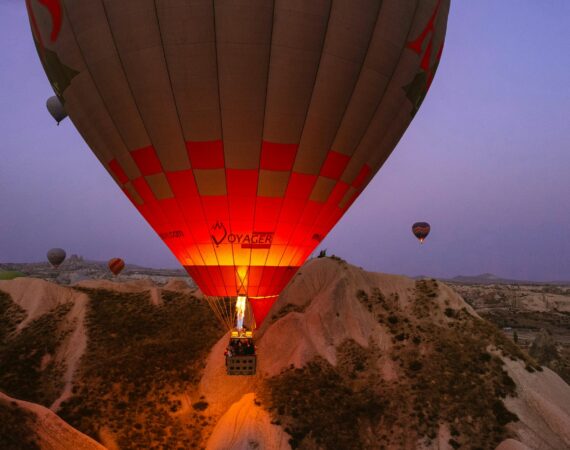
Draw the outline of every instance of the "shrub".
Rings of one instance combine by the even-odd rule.
[[[5,449],[11,449],[40,450],[38,443],[38,437],[34,429],[34,424],[37,419],[35,414],[19,408],[16,403],[7,403],[0,400],[0,448]]]
[[[421,361],[415,360],[411,362],[409,368],[413,371],[418,371],[422,369],[423,365]]]
[[[61,406],[60,415],[79,430],[95,438],[103,425],[113,430],[119,446],[125,449],[156,448],[198,448],[202,440],[202,435],[211,425],[198,413],[209,405],[202,399],[194,405],[190,418],[197,426],[189,427],[171,414],[179,410],[181,402],[171,399],[178,394],[195,388],[200,378],[206,355],[223,333],[205,302],[191,295],[166,291],[162,295],[164,304],[158,307],[151,304],[148,293],[123,293],[102,290],[82,289],[90,298],[86,319],[87,330],[89,338],[85,356],[81,361],[77,376],[78,383],[75,395]]]
[[[461,444],[453,439],[451,439],[448,441],[450,445],[453,449],[457,449],[461,447]]]
[[[203,401],[200,401],[195,403],[191,406],[196,410],[199,411],[203,411],[208,408],[209,404],[207,402]]]
[[[43,370],[41,366],[43,357],[53,355],[62,341],[70,332],[70,328],[63,328],[61,325],[72,305],[64,304],[57,307],[33,321],[18,333],[10,336],[0,341],[0,389],[14,397],[48,406],[58,397],[63,387],[62,375],[65,369],[64,365],[51,360]],[[9,306],[7,310],[14,317],[18,317],[19,311]]]

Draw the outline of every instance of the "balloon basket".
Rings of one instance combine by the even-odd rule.
[[[225,354],[226,373],[231,376],[238,375],[253,376],[256,372],[257,360],[256,349],[253,340],[253,331],[244,329],[233,329],[230,333],[230,339]]]

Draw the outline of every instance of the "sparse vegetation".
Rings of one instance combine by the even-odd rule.
[[[182,417],[178,415],[183,403],[178,398],[195,387],[200,378],[206,357],[211,347],[223,333],[206,304],[193,296],[172,292],[163,292],[163,305],[158,307],[151,304],[148,293],[120,293],[102,290],[85,290],[90,298],[87,321],[89,339],[86,353],[81,362],[73,397],[62,405],[61,416],[76,428],[97,439],[99,431],[104,427],[111,431],[121,449],[160,448],[197,448],[201,446],[202,432],[210,426],[210,419],[202,414],[209,404],[203,399],[199,401]]]
[[[505,408],[504,399],[515,394],[515,383],[504,369],[500,356],[522,361],[529,371],[541,370],[539,364],[496,327],[439,296],[444,288],[435,280],[418,280],[411,291],[414,301],[380,289],[359,290],[355,296],[382,328],[389,344],[381,350],[372,339],[366,348],[349,339],[338,348],[336,367],[319,357],[302,368],[291,367],[275,377],[265,380],[254,401],[270,411],[274,423],[283,427],[291,436],[291,447],[301,449],[361,449],[416,448],[419,441],[428,444],[437,438],[441,424],[448,424],[450,432],[449,445],[453,448],[491,449],[508,436],[506,425],[519,419]],[[98,440],[103,429],[116,440],[121,449],[157,448],[170,449],[202,448],[216,418],[207,398],[194,395],[208,352],[223,332],[204,303],[191,295],[164,291],[162,306],[153,306],[147,293],[128,294],[103,290],[81,289],[91,298],[86,318],[88,347],[79,368],[72,398],[63,404],[60,415],[73,426]],[[35,396],[30,399],[47,405],[61,387],[61,368],[42,368],[38,361],[50,361],[41,355],[52,355],[67,332],[62,322],[69,309],[54,310],[19,333],[14,332],[26,313],[0,291],[0,390],[4,385],[18,388]],[[537,344],[536,360],[544,364],[562,357],[565,349],[549,343],[546,347]],[[292,312],[304,312],[306,305],[285,304],[271,319],[272,323]],[[18,424],[9,418],[5,425],[0,422],[0,448],[18,448],[4,445],[4,430]],[[21,387],[17,383],[30,374],[29,383]],[[251,440],[248,448],[261,448],[259,442]],[[30,433],[30,446],[21,448],[34,448],[34,436]],[[20,350],[25,356],[23,362],[15,356]],[[0,421],[4,420],[5,414],[0,403]],[[29,418],[20,419],[22,431]],[[558,312],[558,321],[570,317]],[[38,400],[40,392],[48,394]],[[384,368],[392,375],[386,378]]]
[[[36,416],[32,413],[19,408],[15,402],[9,402],[0,401],[0,448],[7,450],[40,450],[36,433],[33,429],[33,425],[36,420]]]
[[[386,406],[386,401],[378,396],[372,384],[354,382],[350,375],[362,370],[356,368],[357,364],[351,363],[353,370],[343,371],[335,368],[322,359],[317,359],[301,369],[289,369],[282,374],[267,381],[267,391],[264,401],[291,437],[290,444],[293,449],[306,447],[309,442],[313,442],[318,448],[335,449],[365,449],[366,428],[375,424],[382,415]]]
[[[305,311],[306,305],[297,305],[289,303],[288,303],[281,308],[277,311],[271,316],[271,323],[275,322],[281,318],[293,312],[297,312],[301,313]]]
[[[557,372],[561,377],[567,381],[570,380],[570,359],[567,354],[563,353],[567,350],[558,344],[550,333],[545,330],[542,330],[533,341],[529,348],[529,354],[538,361],[541,365],[546,366]]]
[[[330,259],[334,260],[345,265],[346,265],[346,261],[340,257],[334,254],[330,256]]]
[[[0,290],[0,343],[5,342],[16,329],[17,325],[23,321],[26,316],[26,314],[24,310],[12,301],[11,297],[6,293]]]
[[[358,300],[392,336],[392,349],[389,354],[383,353],[371,342],[366,349],[350,340],[337,349],[337,367],[318,357],[301,369],[290,368],[274,378],[267,380],[262,398],[263,403],[272,413],[274,422],[282,424],[292,437],[292,448],[354,449],[413,448],[423,439],[427,443],[437,437],[440,423],[452,424],[450,445],[454,448],[494,448],[509,435],[505,426],[518,418],[504,407],[503,398],[515,395],[516,385],[504,369],[501,359],[488,351],[490,347],[510,358],[523,360],[529,367],[536,368],[536,363],[492,325],[469,314],[465,311],[442,307],[438,300],[439,286],[436,280],[417,281],[413,305],[404,310],[396,293],[386,294],[377,289],[368,293],[361,290],[356,293]],[[386,382],[377,370],[382,361],[396,364],[397,378]],[[433,320],[442,316],[448,317],[449,321]]]
[[[48,406],[59,396],[63,387],[62,374],[65,369],[64,365],[52,358],[60,344],[67,336],[70,330],[63,325],[64,318],[71,308],[71,304],[61,305],[33,321],[17,333],[14,332],[16,325],[21,322],[25,315],[21,309],[4,296],[0,296],[0,306],[4,311],[1,328],[4,336],[0,343],[0,390],[14,397]]]
[[[513,341],[522,349],[526,350],[542,364],[557,372],[566,382],[570,383],[570,314],[565,309],[570,290],[567,286],[547,285],[511,285],[507,284],[475,285],[454,284],[454,289],[471,305],[476,309],[481,316],[503,329],[504,334],[511,336]],[[541,357],[536,348],[532,349],[534,343],[544,331],[551,335],[551,341],[556,347],[556,352],[550,351],[548,358]],[[533,366],[529,364],[528,369],[534,370]]]

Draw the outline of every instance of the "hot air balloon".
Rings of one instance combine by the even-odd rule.
[[[423,242],[430,232],[431,228],[429,223],[425,222],[418,222],[413,224],[412,229],[413,234],[417,237],[421,244],[423,244]]]
[[[113,258],[108,261],[108,267],[111,272],[116,276],[120,274],[124,268],[126,266],[125,265],[124,261],[120,258]]]
[[[57,268],[62,264],[66,257],[66,251],[60,248],[51,248],[47,253],[47,258],[50,264],[55,268]]]
[[[442,54],[450,0],[206,0],[120,0],[26,0],[32,32],[46,74],[77,129],[122,190],[175,255],[206,296],[217,315],[245,323],[250,310],[259,327],[281,291],[320,242],[354,202],[392,152],[418,110],[429,89]]]
[[[46,102],[46,106],[49,112],[57,123],[57,126],[63,120],[67,117],[67,112],[66,114],[65,108],[60,99],[56,96],[51,96]]]

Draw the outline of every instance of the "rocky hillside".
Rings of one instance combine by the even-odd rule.
[[[150,280],[158,284],[163,284],[170,278],[176,278],[193,285],[191,280],[183,269],[160,269],[143,267],[132,264],[127,264],[119,276],[115,276],[110,272],[107,262],[86,260],[82,257],[77,255],[70,255],[57,269],[52,267],[47,261],[34,263],[0,263],[0,280],[9,280],[21,276],[25,276],[47,280],[62,285],[75,284],[83,280],[118,280],[122,282],[136,280]]]
[[[517,285],[505,284],[475,285],[453,284],[453,288],[471,305],[475,308],[480,315],[498,326],[541,364],[555,371],[568,383],[570,383],[570,287],[562,285]]]
[[[37,450],[64,450],[68,449],[83,450],[104,450],[105,447],[76,430],[60,418],[52,411],[37,404],[14,399],[0,393],[0,448],[8,450],[16,449]]]
[[[172,282],[160,288],[148,283],[85,282],[73,287],[60,287],[44,281],[23,278],[0,282],[0,390],[14,397],[48,406],[70,425],[108,448],[311,449],[477,449],[561,449],[570,448],[570,386],[548,369],[544,369],[494,326],[482,319],[453,289],[435,280],[413,280],[398,276],[368,273],[334,257],[310,260],[285,290],[257,335],[258,373],[253,377],[227,377],[222,353],[228,341],[198,294],[184,283]],[[58,447],[48,447],[39,439],[35,440],[41,448],[79,449],[62,434]],[[22,435],[7,426],[0,426],[1,439]],[[8,404],[1,412],[8,417],[22,412]],[[36,422],[28,416],[21,422],[33,430]]]

